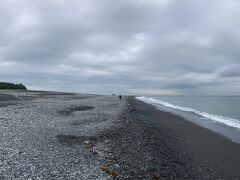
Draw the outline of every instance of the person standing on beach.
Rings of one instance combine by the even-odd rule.
[[[120,101],[122,97],[120,94],[119,97]]]

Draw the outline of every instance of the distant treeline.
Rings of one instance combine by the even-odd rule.
[[[16,89],[27,90],[27,88],[22,84],[17,84],[2,82],[0,82],[0,89]]]

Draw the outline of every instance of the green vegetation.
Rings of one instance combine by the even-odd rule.
[[[27,90],[27,88],[22,84],[17,84],[2,82],[0,82],[0,89],[18,89]]]

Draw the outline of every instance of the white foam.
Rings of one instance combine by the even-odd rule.
[[[219,123],[220,123],[236,128],[240,129],[240,121],[236,119],[228,118],[230,117],[225,117],[218,115],[212,114],[205,112],[200,111],[198,110],[185,107],[174,105],[167,102],[162,101],[152,98],[141,96],[143,97],[136,97],[136,99],[138,99],[150,104],[155,105],[164,105],[164,106],[179,110],[188,112],[192,112],[199,115],[203,117]]]

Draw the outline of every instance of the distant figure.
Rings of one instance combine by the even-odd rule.
[[[120,94],[119,97],[120,101],[122,97]]]

